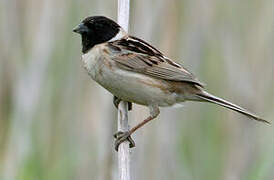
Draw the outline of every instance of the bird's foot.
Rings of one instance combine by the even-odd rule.
[[[121,143],[127,140],[130,143],[129,146],[131,148],[135,147],[135,143],[131,137],[130,135],[131,135],[129,131],[124,132],[120,131],[118,131],[118,132],[114,134],[114,138],[116,139],[115,142],[115,150],[118,151],[118,148]]]

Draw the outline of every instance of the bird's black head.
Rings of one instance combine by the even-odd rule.
[[[117,23],[110,19],[103,16],[92,16],[84,19],[77,27],[73,29],[73,32],[79,33],[82,37],[82,52],[85,53],[93,47],[94,45],[106,42],[114,37],[119,32],[120,28],[120,27]]]

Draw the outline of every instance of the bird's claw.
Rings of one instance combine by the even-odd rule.
[[[120,131],[118,131],[118,132],[114,134],[114,138],[116,139],[115,142],[115,150],[118,151],[118,148],[121,143],[127,140],[130,143],[129,146],[131,148],[135,147],[135,143],[131,137],[129,131],[124,132]]]

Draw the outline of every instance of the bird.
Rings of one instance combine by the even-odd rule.
[[[198,80],[193,73],[188,70],[182,65],[172,60],[166,56],[160,51],[142,39],[130,35],[119,25],[113,20],[104,16],[89,16],[84,19],[73,30],[73,32],[80,34],[82,42],[82,63],[88,74],[91,78],[107,90],[114,95],[114,103],[117,105],[121,100],[131,103],[147,106],[149,109],[149,116],[144,120],[128,131],[124,132],[118,132],[113,136],[116,138],[115,145],[117,151],[119,146],[123,141],[129,140],[130,146],[134,148],[135,144],[131,137],[135,131],[157,117],[160,112],[159,107],[167,107],[182,103],[186,101],[206,102],[213,103],[238,112],[254,120],[266,123],[271,123],[265,120],[253,113],[235,104],[211,94],[206,91],[203,83]]]

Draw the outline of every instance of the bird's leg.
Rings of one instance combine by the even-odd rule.
[[[135,143],[131,137],[131,133],[132,135],[136,130],[140,128],[150,121],[154,119],[159,115],[160,111],[158,106],[149,106],[150,112],[150,116],[134,127],[128,131],[124,132],[118,131],[118,132],[114,134],[115,139],[116,137],[115,144],[115,150],[118,151],[118,148],[121,143],[126,140],[128,140],[130,143],[130,148],[135,147]]]
[[[119,97],[113,96],[113,103],[118,110],[118,106],[121,100],[122,99],[117,98]],[[128,111],[131,111],[132,109],[132,103],[130,102],[128,102]]]

